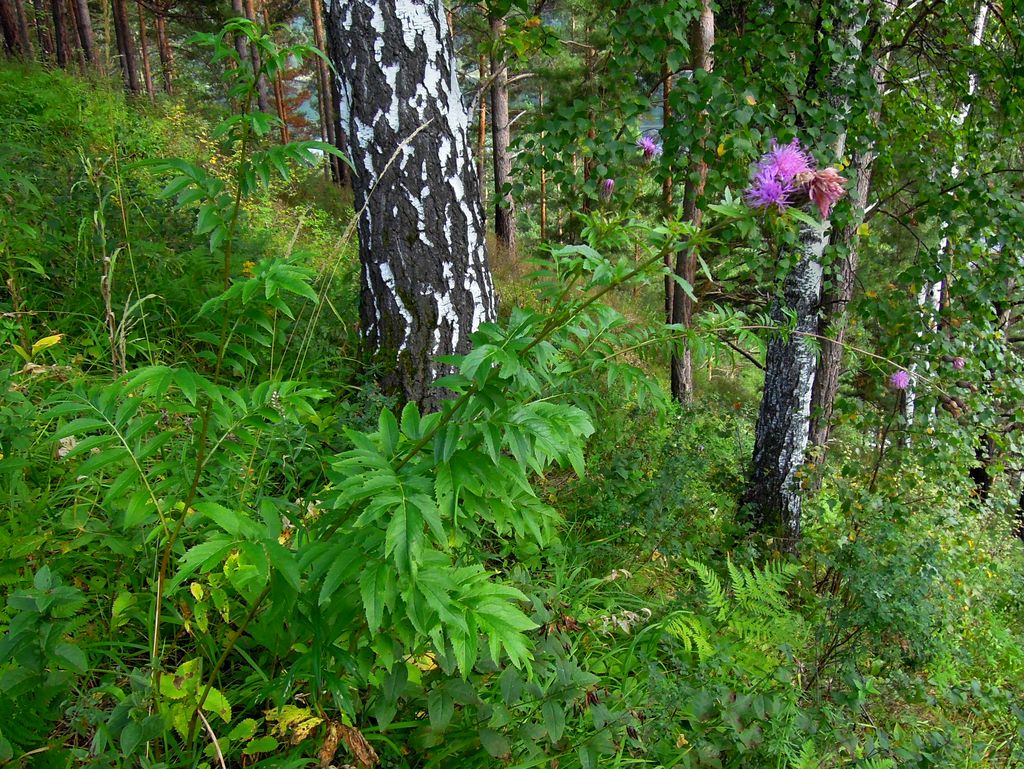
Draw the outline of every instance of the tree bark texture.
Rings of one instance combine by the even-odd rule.
[[[67,31],[66,17],[63,0],[51,0],[51,13],[54,31],[54,43],[58,67],[67,68],[70,60],[70,48]]]
[[[112,0],[113,19],[120,62],[126,86],[132,94],[139,94],[140,88],[135,57],[134,45],[128,20],[126,0]]]
[[[147,31],[145,22],[144,9],[142,3],[138,1],[137,5],[139,24],[139,44],[143,69],[144,82],[148,97],[152,102],[155,98],[155,90],[153,81],[148,48],[149,48]]]
[[[801,532],[802,492],[799,475],[804,462],[810,430],[811,402],[817,359],[809,338],[818,334],[823,270],[821,260],[829,235],[829,224],[816,225],[800,224],[799,261],[785,281],[781,301],[774,305],[772,315],[780,323],[788,312],[796,316],[796,333],[784,338],[776,336],[770,340],[766,357],[764,390],[756,430],[751,480],[743,501],[749,505],[750,519],[757,531],[781,536],[783,549],[796,553]],[[839,120],[840,126],[831,149],[834,156],[841,158],[845,151],[850,89],[861,50],[859,37],[865,18],[863,0],[850,0],[829,7],[834,23],[831,38],[844,52],[837,62],[819,39],[819,60],[811,62],[806,91],[822,93]]]
[[[493,167],[494,171],[495,205],[494,229],[498,243],[510,254],[515,254],[516,240],[515,205],[511,194],[503,191],[510,182],[511,170],[511,158],[509,153],[510,130],[507,63],[503,54],[491,54],[492,83],[490,89]],[[505,33],[506,25],[503,18],[491,17],[490,22],[492,45],[499,49],[502,44],[501,39]]]
[[[162,76],[165,92],[169,95],[174,95],[174,80],[175,72],[174,55],[169,40],[166,24],[167,6],[159,5],[155,7],[154,14],[158,53],[160,59]]]
[[[257,105],[260,112],[271,113],[268,82],[264,74],[260,74],[257,80]],[[245,17],[258,27],[260,26],[254,0],[243,0]],[[260,72],[261,62],[256,46],[248,46],[248,51],[254,74]]]
[[[478,118],[477,153],[476,157],[477,169],[482,206],[487,209],[486,190],[486,140],[487,118],[487,106],[488,99],[481,94],[479,100]],[[487,65],[487,59],[482,53],[479,57],[479,78],[481,86],[487,81],[488,74]]]
[[[326,63],[321,58],[316,57],[318,97],[322,139],[332,146],[338,147],[335,131],[333,98],[330,72]],[[322,12],[322,0],[311,0],[310,4],[313,30],[314,34],[314,43],[318,49],[326,52],[326,44]],[[325,172],[329,180],[337,181],[337,176],[334,165],[337,159],[332,155],[328,154],[325,166]]]
[[[846,251],[831,278],[831,285],[823,294],[819,333],[821,337],[821,352],[812,395],[812,417],[809,440],[813,447],[825,449],[829,438],[842,367],[845,336],[848,321],[846,309],[853,295],[859,258],[858,233],[867,206],[875,156],[873,144],[856,151],[851,165],[856,180],[851,199],[854,215],[849,225],[832,233],[831,243]],[[884,60],[876,60],[870,69],[875,89],[879,93],[887,68],[888,55]],[[877,23],[881,27],[888,19],[892,10],[887,3],[881,3]],[[820,464],[824,459],[826,453],[823,449],[817,453],[815,458]],[[876,110],[871,116],[871,123],[877,123],[881,115]]]
[[[241,62],[251,61],[249,55],[247,39],[241,33],[234,36],[234,46]],[[242,0],[232,0],[232,11],[235,17],[243,18],[247,19],[248,17]]]
[[[668,55],[667,50],[662,63],[662,90],[663,130],[671,124],[672,116],[672,110],[670,101],[673,84],[673,77],[668,62]],[[664,280],[664,299],[665,321],[668,325],[672,323],[674,290],[675,284],[669,272],[673,269],[672,256],[671,251],[666,251],[664,261],[666,272]],[[662,200],[663,212],[666,217],[670,217],[672,213],[673,199],[673,179],[671,174],[667,174],[662,185]]]
[[[707,166],[702,157],[706,136],[706,130],[690,154],[691,160],[684,191],[683,210],[684,220],[699,228],[702,220],[702,211],[698,203],[703,195],[707,177]],[[712,48],[714,41],[714,16],[709,0],[703,0],[700,16],[692,23],[690,34],[691,66],[694,72],[701,69],[709,73],[713,68]],[[685,338],[671,357],[671,389],[673,397],[680,402],[691,402],[693,397],[693,368],[692,351]],[[688,329],[692,327],[694,306],[694,300],[684,291],[677,291],[673,286],[672,309],[672,323],[681,325]],[[692,287],[695,283],[697,256],[696,248],[687,248],[676,255],[675,273]]]
[[[330,56],[339,74],[340,110],[349,139],[360,242],[361,278],[360,320],[366,350],[395,367],[384,385],[428,408],[436,407],[443,393],[431,389],[432,382],[452,369],[437,358],[471,349],[469,335],[483,323],[495,319],[495,298],[487,259],[484,222],[469,133],[470,118],[459,88],[452,44],[441,0],[427,0],[379,3],[374,0],[330,0],[327,13]]]
[[[8,57],[15,58],[26,58],[28,54],[27,46],[29,41],[23,38],[19,28],[18,21],[13,3],[5,2],[0,2],[0,27],[3,35],[5,52]]]
[[[816,359],[814,347],[807,335],[817,334],[822,275],[821,259],[827,239],[826,227],[817,228],[802,224],[800,234],[800,260],[784,281],[782,297],[773,305],[772,318],[779,323],[785,322],[786,310],[796,314],[795,333],[785,336],[774,336],[769,342],[766,356],[764,389],[757,422],[751,481],[743,501],[753,506],[750,520],[756,530],[781,536],[785,550],[795,550],[800,537],[801,515],[801,486],[799,477],[808,439],[808,422]]]
[[[282,143],[287,144],[290,140],[290,132],[288,124],[288,115],[282,79],[279,71],[274,73],[273,82],[273,89],[277,112],[280,123],[280,134]],[[273,35],[269,13],[266,5],[263,5],[262,12],[265,28],[268,34]]]
[[[95,47],[95,40],[87,0],[74,0],[76,7],[75,19],[78,32],[78,36],[84,57],[89,66],[95,68],[98,63]]]

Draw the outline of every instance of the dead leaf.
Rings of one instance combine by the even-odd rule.
[[[360,765],[366,769],[371,769],[379,762],[379,758],[372,746],[366,740],[358,729],[339,724],[338,727],[341,733],[341,737]]]

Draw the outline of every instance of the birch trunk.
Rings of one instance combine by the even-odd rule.
[[[350,155],[355,168],[353,183],[359,230],[361,273],[360,315],[362,336],[368,352],[395,367],[384,385],[429,408],[437,406],[443,394],[430,385],[452,369],[438,357],[470,350],[469,334],[495,317],[495,300],[486,253],[483,215],[469,133],[470,120],[458,85],[453,46],[440,0],[408,0],[395,4],[364,0],[330,0],[327,15],[331,58],[339,74],[340,110],[348,133]]]
[[[498,243],[510,254],[515,254],[516,244],[515,206],[511,194],[505,192],[505,187],[510,183],[511,159],[509,154],[510,134],[507,63],[503,54],[499,55],[492,53],[491,58],[492,81],[490,90],[491,108],[492,149],[495,197],[495,210],[494,229]],[[506,28],[504,18],[492,17],[490,21],[492,45],[499,47]]]
[[[940,278],[933,283],[927,283],[923,286],[919,295],[919,304],[922,309],[928,311],[932,317],[936,317],[941,305],[944,288],[944,278]],[[916,407],[916,375],[912,376],[910,384],[905,392],[903,416],[908,429],[901,442],[909,447],[909,427],[913,424]],[[961,101],[953,118],[956,128],[962,127],[970,113],[971,100],[977,90],[978,74],[972,71],[968,81],[967,98]],[[982,44],[989,10],[988,0],[980,0],[969,45],[976,48]],[[943,272],[942,262],[949,249],[948,223],[943,221],[941,228],[943,232],[936,259],[935,269],[936,275]],[[952,175],[955,180],[959,175],[959,159],[953,164]],[[917,373],[917,364],[910,368],[912,375]],[[929,319],[929,329],[934,330],[935,322]],[[924,369],[927,373],[927,363]]]
[[[820,261],[830,234],[828,222],[815,226],[801,223],[799,237],[799,261],[784,281],[783,296],[773,305],[772,316],[780,324],[788,313],[796,317],[795,333],[784,338],[777,335],[770,340],[766,357],[764,390],[757,423],[751,480],[744,498],[754,528],[762,533],[779,535],[784,551],[797,552],[801,530],[802,496],[801,476],[809,437],[811,402],[817,359],[811,338],[818,333],[823,269]],[[835,64],[826,47],[820,47],[819,60],[811,63],[806,91],[821,90],[839,119],[840,127],[831,149],[835,157],[841,158],[845,150],[849,91],[861,53],[859,36],[864,24],[863,3],[857,0],[832,6],[833,28],[832,37],[845,53]],[[816,82],[820,72],[823,83]]]

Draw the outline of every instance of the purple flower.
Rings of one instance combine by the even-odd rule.
[[[965,358],[958,356],[952,360],[952,365],[955,370],[961,370],[965,367],[966,363]]]
[[[643,135],[637,140],[636,145],[642,152],[644,159],[649,162],[654,158],[662,154],[663,148],[661,144],[649,136]]]
[[[814,171],[813,160],[801,146],[799,140],[795,139],[790,144],[780,145],[773,139],[771,143],[771,149],[761,159],[758,165],[761,170],[772,170],[783,182],[793,182],[797,177]]]
[[[745,193],[746,202],[752,207],[766,209],[772,206],[776,206],[780,212],[791,205],[790,197],[794,189],[792,183],[783,179],[771,168],[762,168],[755,176],[752,183]]]
[[[613,193],[615,183],[614,179],[609,178],[604,180],[601,185],[600,194],[600,198],[604,201],[608,202],[611,198]]]
[[[892,374],[889,380],[891,387],[896,390],[905,390],[910,383],[910,374],[905,370],[899,370]]]

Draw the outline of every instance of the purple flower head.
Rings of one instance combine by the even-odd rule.
[[[756,173],[752,182],[745,192],[745,199],[750,207],[766,209],[772,206],[776,206],[780,212],[784,210],[791,205],[790,196],[794,189],[792,183],[783,179],[771,168],[763,168]]]
[[[958,356],[952,360],[952,365],[955,370],[961,370],[965,367],[966,363],[965,358]]]
[[[611,198],[614,190],[615,180],[609,177],[602,182],[600,192],[600,198],[604,201],[608,202]]]
[[[896,390],[905,390],[910,383],[910,374],[905,370],[899,370],[891,375],[889,382],[892,388]]]
[[[790,144],[780,145],[772,139],[770,152],[763,155],[758,165],[761,170],[771,170],[785,182],[791,182],[799,176],[813,172],[814,168],[813,160],[801,146],[798,139],[794,139]]]
[[[660,156],[663,150],[662,145],[650,136],[643,135],[637,140],[636,145],[642,152],[644,159],[649,162],[655,157]]]

